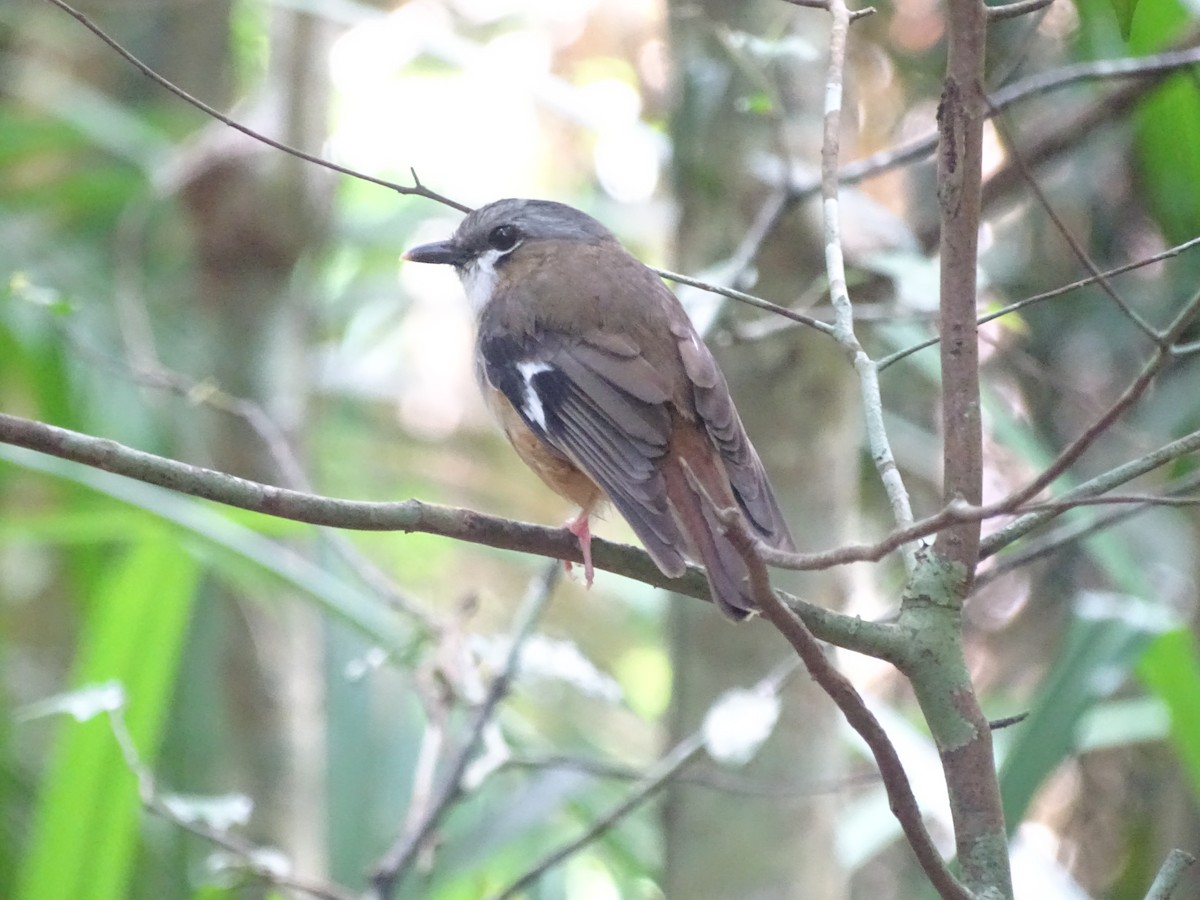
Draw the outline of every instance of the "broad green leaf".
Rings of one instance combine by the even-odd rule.
[[[330,612],[391,652],[403,657],[407,645],[397,621],[375,597],[327,571],[295,551],[240,524],[211,504],[161,488],[71,462],[18,448],[0,445],[0,459],[78,483],[180,526],[203,541],[283,580],[316,600]],[[214,563],[229,563],[226,555],[219,559],[214,555]],[[227,567],[226,575],[239,575]]]
[[[40,786],[33,834],[16,892],[17,900],[44,900],[58,897],[120,900],[128,895],[128,884],[137,850],[140,802],[137,783],[114,736],[109,714],[93,716],[83,723],[63,720],[54,753]],[[123,686],[128,701],[123,717],[140,756],[149,766],[156,755],[197,581],[198,565],[166,529],[156,529],[128,549],[112,567],[109,577],[92,601],[89,617],[78,647],[73,683],[82,686],[116,682]]]
[[[1193,79],[1181,74],[1169,79],[1143,102],[1136,115],[1136,151],[1151,210],[1170,243],[1178,242],[1194,236],[1200,228],[1200,155],[1194,151],[1200,144],[1200,94]],[[1149,54],[1164,49],[1192,26],[1190,14],[1175,0],[1156,0],[1139,8],[1138,29],[1130,36],[1130,49],[1139,54]]]
[[[1146,650],[1137,666],[1137,673],[1147,688],[1160,698],[1169,710],[1171,722],[1170,732],[1172,742],[1196,794],[1200,799],[1200,653],[1195,636],[1188,629],[1180,628],[1159,635]]]
[[[1000,770],[1000,783],[1006,823],[1011,833],[1018,826],[1037,789],[1056,767],[1077,748],[1077,736],[1081,721],[1090,708],[1120,687],[1149,643],[1168,629],[1168,623],[1161,608],[1129,595],[1090,593],[1080,596],[1053,668],[1044,680],[1027,719],[1014,727],[1018,730]]]

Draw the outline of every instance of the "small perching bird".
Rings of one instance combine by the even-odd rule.
[[[588,518],[606,498],[620,511],[663,573],[676,578],[685,572],[687,557],[703,562],[714,602],[728,616],[738,621],[757,608],[745,580],[748,569],[722,529],[715,508],[739,508],[751,530],[772,548],[795,549],[762,464],[744,429],[723,376],[677,298],[653,272],[628,253],[600,222],[568,205],[547,201],[505,198],[470,212],[449,240],[416,247],[403,256],[410,261],[454,265],[478,319],[477,374],[489,403],[518,454],[553,490],[580,506],[580,514],[567,525],[579,540],[588,585],[593,581]]]

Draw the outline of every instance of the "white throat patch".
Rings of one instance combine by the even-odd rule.
[[[491,298],[497,280],[496,265],[497,261],[511,251],[501,251],[493,248],[486,251],[461,270],[460,277],[469,303],[474,313],[478,315]]]

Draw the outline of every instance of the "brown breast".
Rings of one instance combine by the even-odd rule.
[[[484,385],[484,393],[489,406],[519,456],[552,490],[579,506],[586,513],[592,511],[605,499],[603,492],[591,478],[569,460],[548,447],[527,427],[519,414],[502,392],[489,385]]]

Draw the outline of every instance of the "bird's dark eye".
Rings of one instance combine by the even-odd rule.
[[[499,251],[504,252],[511,250],[518,244],[522,236],[521,232],[515,225],[503,224],[493,229],[488,236],[488,242],[491,247]]]

